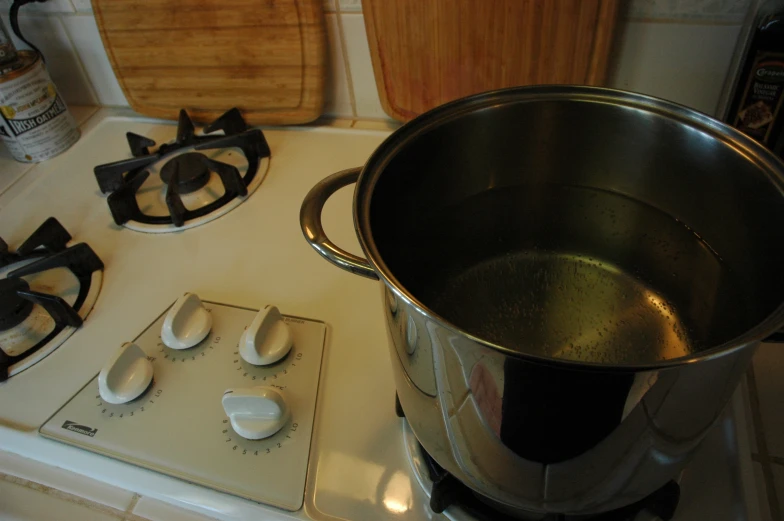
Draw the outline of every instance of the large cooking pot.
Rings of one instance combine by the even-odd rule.
[[[759,342],[775,333],[784,322],[784,165],[760,145],[731,128],[695,111],[651,97],[599,88],[546,86],[508,89],[476,95],[436,108],[400,128],[379,146],[363,168],[339,172],[315,186],[302,205],[301,224],[307,240],[327,260],[354,273],[383,282],[385,312],[398,397],[415,436],[438,463],[490,503],[513,512],[588,514],[612,510],[642,499],[678,474],[726,405]],[[343,251],[327,239],[320,222],[321,209],[332,192],[355,181],[354,223],[366,260]]]

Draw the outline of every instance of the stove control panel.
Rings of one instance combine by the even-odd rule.
[[[44,436],[224,492],[292,511],[302,508],[316,399],[326,331],[324,322],[284,315],[274,305],[258,310],[199,300],[197,295],[187,292],[132,342],[124,343],[110,355],[101,372],[39,429]]]

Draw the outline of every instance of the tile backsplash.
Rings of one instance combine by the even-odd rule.
[[[708,113],[715,110],[742,21],[752,0],[630,0],[623,8],[609,79],[610,86],[658,96],[688,105]],[[31,3],[21,8],[20,25],[25,36],[36,44],[46,56],[51,75],[68,103],[86,105],[126,106],[127,102],[114,75],[100,39],[89,0],[49,0],[44,3]],[[329,67],[324,115],[360,119],[388,119],[381,107],[374,78],[360,0],[323,0],[326,13]],[[0,7],[6,14],[11,0],[0,0]]]
[[[751,2],[747,0],[635,0],[630,3],[628,16],[635,19],[683,20],[696,22],[701,21],[733,23],[741,23]]]

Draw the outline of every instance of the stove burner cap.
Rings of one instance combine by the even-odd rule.
[[[10,291],[0,293],[0,331],[6,331],[16,326],[25,320],[31,313],[34,306],[33,302],[24,299],[18,295],[16,289],[29,290],[29,285],[22,279],[17,279],[14,284],[15,287]]]
[[[168,184],[174,172],[178,171],[179,176],[177,185],[179,193],[186,194],[194,192],[204,187],[208,182],[210,178],[210,171],[203,160],[204,156],[202,154],[194,152],[188,152],[175,157],[171,159],[161,168],[160,175],[162,181]]]

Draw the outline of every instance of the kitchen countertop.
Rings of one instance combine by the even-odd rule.
[[[16,161],[4,145],[0,144],[0,209],[3,205],[2,200],[10,200],[13,196],[19,192],[22,186],[14,186],[21,181],[23,186],[27,186],[27,180],[22,181],[26,173],[34,167],[36,163],[24,163]],[[69,108],[77,124],[82,126],[94,115],[100,110],[99,107],[89,106],[70,106]]]
[[[203,520],[209,518],[74,473],[3,451],[0,444],[0,516],[21,519],[80,518],[90,520]],[[741,387],[751,447],[751,456],[759,500],[762,521],[783,521],[782,502],[784,498],[784,417],[781,413],[784,407],[784,345],[768,344],[761,347]],[[37,177],[32,165],[15,162],[4,148],[0,152],[0,207],[23,192]],[[70,107],[84,133],[107,116],[135,115],[128,109],[86,107]],[[328,120],[317,124],[348,128],[392,130],[398,125],[384,121]]]

